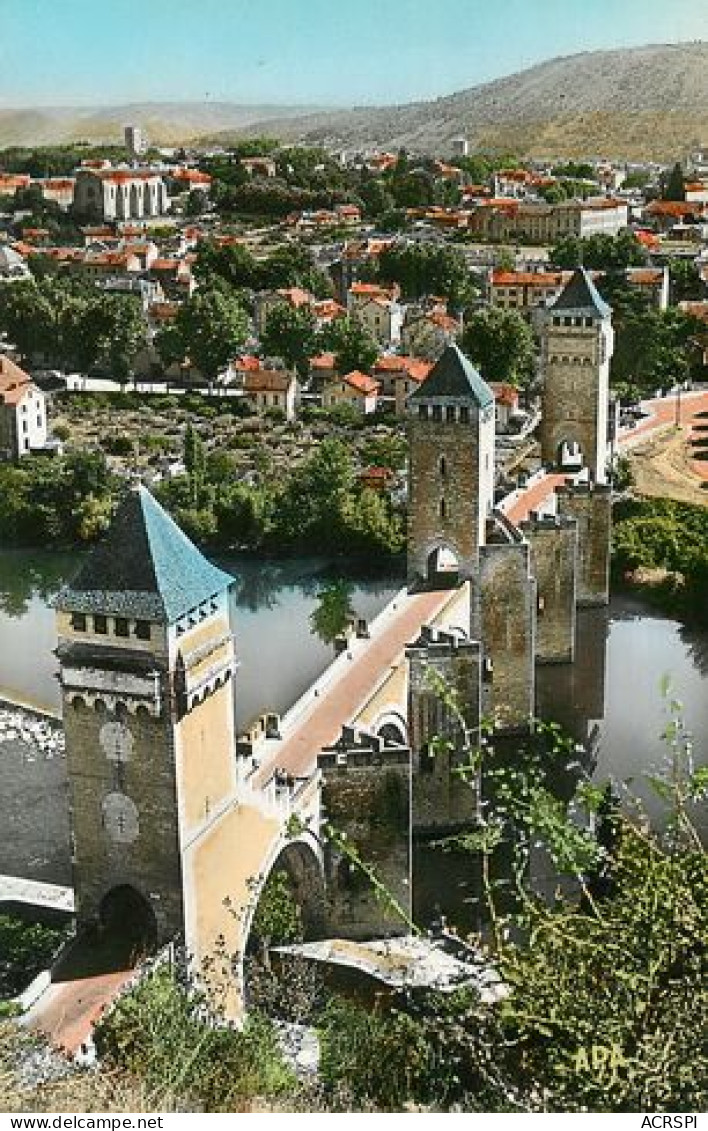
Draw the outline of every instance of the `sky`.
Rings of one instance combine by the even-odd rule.
[[[553,56],[611,47],[708,39],[708,0],[0,0],[0,108],[31,106],[106,105],[136,101],[231,101],[249,104],[344,106],[403,102],[438,97],[516,71]]]

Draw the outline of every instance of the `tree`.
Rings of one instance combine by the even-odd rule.
[[[685,201],[686,197],[685,192],[685,182],[681,164],[677,162],[668,173],[662,177],[663,189],[662,195],[665,200],[674,201]]]
[[[532,376],[534,355],[533,336],[529,325],[517,311],[491,306],[473,312],[468,318],[463,335],[462,348],[479,368],[482,376],[487,381],[504,382],[519,386],[527,384]]]
[[[338,440],[324,440],[313,454],[293,470],[281,495],[273,537],[278,543],[282,540],[293,547],[316,545],[323,550],[340,550],[345,543],[344,537],[347,521],[348,505],[354,482],[354,474],[352,458],[347,447]]]
[[[354,317],[335,319],[330,325],[324,328],[321,334],[321,344],[323,349],[331,350],[335,356],[335,364],[338,371],[345,374],[354,370],[366,371],[370,369],[379,354],[379,348],[375,340],[366,328]]]
[[[267,315],[264,331],[261,336],[261,348],[267,356],[281,357],[287,366],[297,370],[301,377],[307,376],[309,368],[309,360],[317,351],[317,335],[315,317],[309,308],[295,308],[285,302],[274,307]]]
[[[703,285],[700,273],[695,263],[689,260],[677,259],[672,259],[669,264],[669,273],[671,293],[671,301],[675,304],[682,301],[701,300],[703,293]]]
[[[364,205],[365,214],[368,218],[377,219],[391,210],[394,205],[394,197],[382,180],[368,176],[363,178],[359,186],[359,195]]]
[[[109,371],[112,377],[122,383],[127,382],[132,374],[135,360],[138,354],[146,346],[146,328],[139,300],[133,296],[105,293],[98,296],[88,303],[81,327],[86,340],[93,342],[95,362]]]
[[[469,301],[471,294],[471,280],[464,257],[459,250],[443,246],[397,243],[381,252],[378,263],[378,275],[382,281],[399,283],[404,299],[414,300],[427,295],[435,295],[447,298],[453,306],[462,307]]]
[[[551,261],[559,268],[572,269],[582,265],[590,269],[605,270],[619,270],[631,266],[642,266],[647,260],[647,251],[628,228],[613,236],[602,233],[583,238],[572,236],[561,238],[551,251]]]
[[[317,594],[317,605],[310,615],[309,620],[311,629],[325,644],[331,644],[344,633],[355,615],[351,601],[352,585],[342,580],[338,580],[328,584]]]
[[[239,302],[221,291],[199,289],[180,307],[175,323],[187,356],[208,380],[215,380],[219,373],[238,352],[250,331],[248,317]]]

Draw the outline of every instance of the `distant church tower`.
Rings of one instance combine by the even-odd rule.
[[[614,342],[610,308],[601,297],[585,269],[579,267],[548,311],[542,335],[544,381],[541,429],[541,457],[544,463],[576,470],[581,459],[597,483],[606,481],[609,385],[609,368]]]
[[[477,569],[480,546],[484,545],[486,520],[493,509],[495,420],[493,392],[457,346],[450,345],[444,351],[427,377],[409,399],[409,499],[408,582],[436,580],[446,573],[461,580],[472,577]]]
[[[131,492],[118,511],[108,533],[56,600],[60,671],[72,815],[75,889],[79,922],[115,922],[142,915],[146,929],[156,944],[183,931],[191,885],[183,876],[181,853],[189,840],[234,789],[234,752],[232,678],[234,659],[228,612],[229,576],[208,562],[144,488]]]

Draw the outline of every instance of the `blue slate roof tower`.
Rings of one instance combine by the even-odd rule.
[[[438,584],[453,578],[460,580],[475,575],[480,546],[484,544],[486,520],[493,506],[494,474],[494,394],[470,361],[456,345],[449,345],[444,351],[426,378],[410,397],[408,403],[410,449],[409,476],[408,574],[410,583]]]
[[[56,601],[57,608],[81,612],[97,611],[152,620],[164,624],[172,624],[207,598],[232,584],[233,578],[210,563],[143,486],[129,493],[118,509],[105,538],[91,553],[72,581],[62,590]]]
[[[105,538],[88,555],[75,576],[56,598],[58,647],[74,844],[74,881],[79,919],[82,924],[102,920],[113,929],[116,922],[142,923],[144,942],[157,943],[183,931],[185,908],[183,846],[190,830],[234,789],[235,746],[232,683],[234,655],[227,600],[232,577],[208,562],[145,488],[131,491],[119,506]]]
[[[610,306],[604,301],[587,271],[580,266],[547,312],[542,333],[542,366],[544,383],[540,434],[543,463],[572,472],[586,466],[595,482],[603,483],[606,479],[609,388],[609,369],[614,343]]]

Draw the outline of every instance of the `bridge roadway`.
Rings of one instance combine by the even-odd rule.
[[[382,676],[401,656],[406,646],[417,638],[423,625],[431,623],[450,601],[455,591],[447,589],[398,595],[394,600],[400,607],[380,632],[374,631],[371,637],[342,669],[342,673],[320,697],[311,699],[311,706],[299,715],[293,728],[259,766],[250,783],[253,788],[263,788],[278,769],[296,778],[308,777],[314,772],[318,753],[338,739],[343,724],[352,721],[373,693]]]

